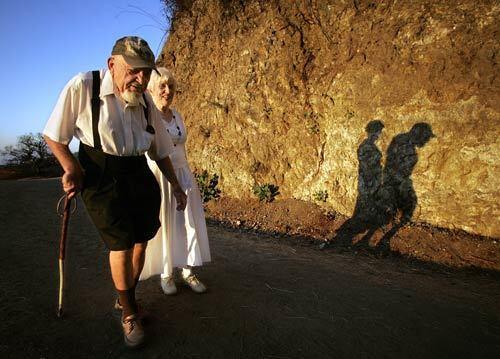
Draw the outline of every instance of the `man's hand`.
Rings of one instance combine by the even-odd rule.
[[[59,162],[64,171],[62,179],[62,184],[64,192],[68,194],[68,198],[73,198],[82,189],[83,181],[83,173],[79,164],[70,151],[67,145],[53,141],[50,137],[44,136],[45,141]]]
[[[62,184],[64,192],[68,194],[68,199],[73,198],[77,193],[81,191],[83,183],[83,174],[79,167],[75,168],[77,170],[65,172],[62,177]]]
[[[173,188],[173,194],[176,200],[177,205],[176,208],[178,211],[182,211],[186,208],[187,200],[187,196],[184,192],[180,186],[176,186],[178,187]]]

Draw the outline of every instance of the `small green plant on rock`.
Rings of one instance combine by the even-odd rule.
[[[320,129],[319,125],[315,120],[311,120],[307,127],[309,132],[313,135],[319,134],[320,133]]]
[[[201,173],[195,172],[194,175],[196,179],[200,192],[203,202],[205,203],[213,199],[219,198],[221,191],[217,188],[219,176],[215,173],[210,177],[207,171],[203,170]]]
[[[261,185],[254,185],[253,189],[253,193],[258,197],[259,201],[272,202],[279,193],[279,186],[276,186],[272,184],[263,184]]]
[[[322,202],[326,202],[326,201],[328,197],[328,192],[325,190],[317,190],[313,195],[314,200]]]

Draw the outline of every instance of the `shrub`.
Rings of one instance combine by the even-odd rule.
[[[219,177],[215,172],[210,178],[209,176],[208,171],[204,170],[200,173],[195,172],[194,175],[196,179],[200,192],[203,202],[205,203],[213,199],[219,198],[221,191],[217,188]]]
[[[313,195],[314,200],[322,202],[326,202],[326,201],[328,197],[328,192],[325,190],[317,190]]]
[[[254,185],[253,189],[253,193],[258,197],[259,201],[272,202],[279,193],[279,187],[272,184],[265,184],[261,185]]]

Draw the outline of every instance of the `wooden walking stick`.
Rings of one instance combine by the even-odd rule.
[[[72,199],[65,194],[60,199],[57,205],[57,211],[60,216],[62,216],[62,223],[60,240],[59,253],[59,295],[57,315],[59,317],[61,317],[63,312],[63,302],[64,280],[64,264],[66,248],[66,242],[68,227],[69,219],[71,212],[71,203]],[[64,199],[64,207],[62,215],[59,211],[60,204]],[[75,207],[73,211],[76,210],[76,198],[75,201]]]

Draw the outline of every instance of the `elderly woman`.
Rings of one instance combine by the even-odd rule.
[[[202,293],[206,291],[206,287],[199,281],[193,272],[192,267],[199,266],[211,260],[204,213],[200,193],[186,157],[185,145],[187,134],[183,118],[175,109],[170,109],[176,90],[176,82],[170,71],[165,68],[158,68],[159,73],[153,72],[148,87],[156,106],[162,113],[162,123],[169,133],[174,144],[174,151],[170,156],[172,163],[180,185],[184,189],[187,196],[187,205],[184,211],[176,211],[176,203],[173,196],[171,185],[162,174],[154,161],[147,161],[161,187],[162,197],[160,216],[161,226],[154,239],[150,240],[147,248],[144,268],[141,277],[141,281],[155,274],[161,274],[161,288],[165,294],[170,295],[177,293],[173,270],[182,268],[182,279],[195,293]]]

